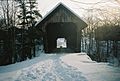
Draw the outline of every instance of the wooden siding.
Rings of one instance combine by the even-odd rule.
[[[48,23],[50,23],[54,22],[52,23],[57,22],[72,22],[76,24],[78,29],[80,30],[84,28],[84,26],[82,22],[80,22],[79,18],[78,18],[71,13],[67,10],[63,9],[65,8],[61,8],[57,10],[56,11],[56,12],[50,16],[50,17],[42,26],[44,32],[45,32],[45,28]]]
[[[81,30],[86,27],[87,27],[87,24],[82,20],[68,8],[64,5],[62,4],[60,4],[46,16],[44,17],[46,18],[42,18],[44,19],[35,26],[38,27],[40,30],[41,28],[44,33],[44,48],[47,49],[48,49],[48,44],[47,39],[46,35],[47,37],[47,32],[46,28],[49,23],[63,23],[61,22],[66,23],[74,23],[76,27],[76,29],[77,30],[73,31],[74,32],[78,33],[76,35],[77,39],[75,39],[76,43],[76,48],[75,46],[76,51],[80,51],[81,45]],[[66,32],[71,32],[72,33],[72,31],[71,31],[66,30]],[[52,27],[51,28],[52,30]],[[59,30],[59,27],[58,28]]]

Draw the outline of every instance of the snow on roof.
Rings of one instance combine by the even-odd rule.
[[[68,9],[69,10],[81,20],[85,23],[86,23],[84,19],[83,19],[76,13],[68,7],[66,6],[68,5],[63,4],[65,3],[60,2],[51,10],[38,22],[37,22],[35,26],[36,26],[41,22],[50,14],[58,7],[61,5]]]

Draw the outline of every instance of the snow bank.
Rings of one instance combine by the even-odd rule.
[[[81,53],[79,54],[72,54],[61,57],[61,59],[65,64],[69,64],[68,65],[76,68],[83,73],[83,74],[88,80],[89,81],[119,81],[120,79],[120,75],[119,77],[120,73],[120,68],[118,67],[116,67],[108,66],[108,63],[98,63],[94,61],[92,61],[88,55],[84,53],[85,54],[81,54]]]

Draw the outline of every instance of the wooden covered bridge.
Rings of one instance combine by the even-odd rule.
[[[46,53],[60,52],[61,48],[65,50],[63,51],[66,52],[80,52],[81,50],[81,30],[86,27],[87,27],[87,25],[83,20],[82,21],[78,15],[77,15],[65,5],[63,3],[59,3],[54,9],[49,12],[51,13],[49,13],[38,23],[37,23],[36,27],[37,27],[43,31],[44,33],[43,39],[44,43],[44,49]],[[62,45],[59,49],[57,45],[58,45],[57,41],[59,38],[62,39],[64,39],[66,43],[65,46],[66,44],[65,48],[63,48],[62,47]]]

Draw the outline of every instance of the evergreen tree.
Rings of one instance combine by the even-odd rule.
[[[37,6],[36,0],[28,0],[26,4],[26,6],[28,9],[26,10],[29,10],[25,13],[27,14],[26,18],[28,22],[30,27],[33,27],[35,24],[37,20],[37,19],[42,18],[41,14],[39,14],[39,13],[36,6]]]
[[[27,29],[29,27],[34,27],[34,26],[36,22],[39,18],[42,18],[41,14],[39,14],[39,11],[37,9],[37,4],[36,0],[16,0],[19,2],[19,6],[18,6],[20,9],[18,14],[19,24],[17,25],[20,25],[25,28]]]
[[[21,27],[21,52],[20,56],[22,56],[21,61],[26,59],[27,57],[31,58],[33,57],[31,56],[35,56],[35,44],[34,40],[36,40],[31,37],[29,36],[28,38],[28,31],[28,29],[26,33],[26,28],[27,30],[30,26],[30,30],[32,28],[34,28],[35,24],[36,23],[38,19],[42,17],[41,14],[40,15],[36,7],[37,5],[36,0],[15,0],[19,3],[18,7],[20,8],[19,11],[18,16],[17,14],[19,21],[18,25]],[[33,55],[32,54],[31,50],[33,50],[34,54],[33,52]],[[31,31],[29,31],[29,32],[33,32]]]

